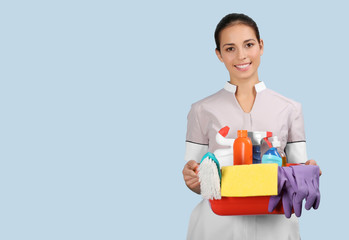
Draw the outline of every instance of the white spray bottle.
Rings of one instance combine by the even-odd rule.
[[[251,140],[253,145],[253,164],[256,164],[261,163],[261,141],[263,138],[270,137],[272,136],[272,132],[264,131],[255,131],[251,132],[248,132],[248,136]]]

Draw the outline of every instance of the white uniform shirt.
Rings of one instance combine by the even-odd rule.
[[[230,128],[227,138],[237,139],[237,130],[260,131],[269,131],[273,132],[273,136],[278,136],[281,145],[280,149],[285,151],[289,163],[305,163],[307,160],[303,116],[300,104],[277,93],[267,88],[263,82],[259,82],[255,87],[257,93],[252,110],[248,113],[244,112],[238,102],[235,96],[236,86],[227,82],[222,90],[193,104],[188,116],[188,123],[186,139],[186,149],[185,158],[187,161],[192,160],[199,162],[206,152],[214,152],[216,149],[225,148],[217,143],[215,138],[218,131],[225,126],[229,126]],[[202,200],[193,211],[190,220],[187,237],[188,240],[239,239],[237,240],[277,239],[279,240],[300,239],[299,234],[298,219],[293,215],[289,220],[283,215],[261,215],[239,216],[220,216],[213,213],[207,200]],[[262,154],[266,149],[261,149]]]

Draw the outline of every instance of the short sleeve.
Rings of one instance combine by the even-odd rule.
[[[203,116],[202,115],[200,111],[200,107],[197,105],[193,104],[189,113],[187,117],[187,128],[186,141],[192,142],[194,143],[207,145],[208,143],[208,139],[206,135],[204,133],[202,129],[202,125],[203,125],[202,121],[203,119],[199,117],[199,115]]]
[[[305,141],[304,121],[303,117],[302,108],[301,104],[297,103],[295,107],[294,111],[291,112],[291,120],[289,129],[288,134],[288,138],[287,142],[292,142]]]
[[[304,122],[302,110],[302,107],[300,103],[296,103],[295,108],[291,113],[289,129],[287,142],[285,150],[287,157],[288,162],[291,163],[305,163],[307,160],[306,143],[304,127]]]
[[[203,117],[200,111],[200,106],[197,104],[193,104],[189,113],[187,117],[187,123],[186,144],[185,161],[194,160],[200,162],[203,156],[208,150],[208,138],[202,129],[203,122],[202,124]]]

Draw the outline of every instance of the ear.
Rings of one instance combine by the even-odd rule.
[[[218,58],[222,63],[223,61],[223,60],[220,52],[216,47],[215,52]]]
[[[264,43],[262,39],[260,39],[260,44],[259,44],[261,52],[260,51],[260,56],[262,56],[264,51]]]

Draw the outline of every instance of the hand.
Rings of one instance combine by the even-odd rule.
[[[317,167],[317,164],[315,160],[311,159],[312,160],[308,160],[305,164],[306,165],[316,165]],[[322,172],[320,168],[320,172],[319,176],[323,175],[322,174]]]
[[[198,169],[199,165],[196,161],[192,160],[189,160],[185,165],[182,172],[184,180],[188,188],[192,190],[194,192],[198,194],[200,194],[201,190],[200,189],[200,184],[198,174]]]

